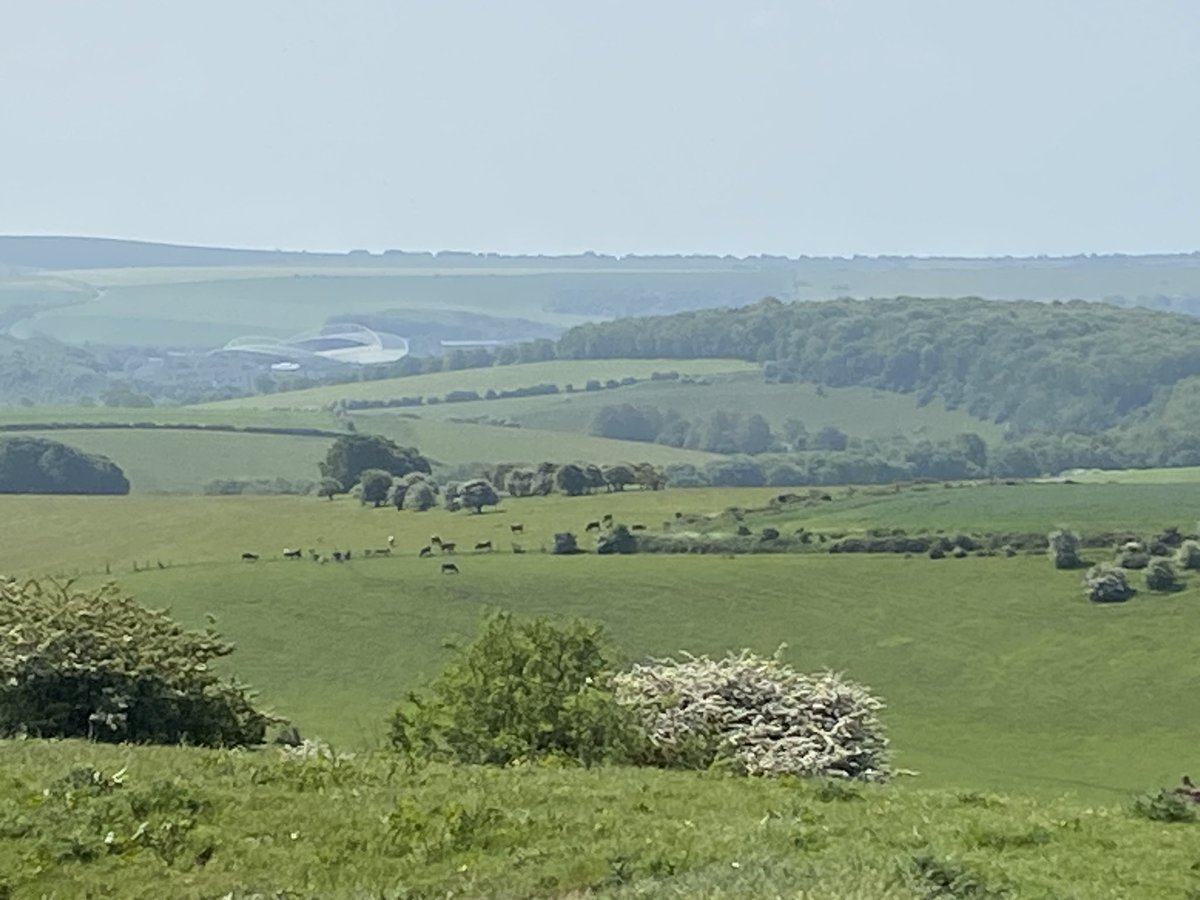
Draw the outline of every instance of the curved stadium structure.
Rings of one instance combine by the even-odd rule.
[[[393,362],[406,356],[409,351],[408,341],[404,338],[384,332],[377,332],[364,326],[353,323],[335,323],[286,339],[258,336],[250,336],[235,338],[213,353],[241,353],[258,355],[277,362],[292,362],[301,364],[321,360],[361,365]]]

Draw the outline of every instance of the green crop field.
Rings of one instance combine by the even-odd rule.
[[[899,764],[920,771],[920,785],[1058,794],[1069,791],[1101,801],[1177,777],[1193,749],[1190,723],[1200,711],[1200,633],[1187,627],[1200,596],[1200,584],[1174,595],[1143,594],[1118,607],[1088,605],[1075,572],[1055,572],[1042,556],[932,561],[922,557],[801,555],[724,558],[714,556],[554,557],[538,552],[556,530],[576,531],[603,511],[657,528],[676,511],[703,513],[761,504],[769,492],[699,490],[513,501],[485,515],[398,512],[306,498],[4,498],[0,503],[0,542],[7,571],[98,572],[107,561],[113,574],[146,605],[170,607],[183,621],[200,627],[209,613],[239,646],[231,666],[304,730],[352,747],[379,743],[387,714],[401,695],[435,672],[447,653],[442,642],[471,634],[483,609],[499,607],[530,615],[581,616],[604,622],[624,657],[748,647],[767,654],[786,641],[786,659],[805,669],[836,668],[864,682],[883,695]],[[389,533],[398,540],[395,557],[326,564],[280,559],[283,546],[330,550],[382,547]],[[414,553],[434,532],[466,548],[491,539],[500,553],[459,552],[460,576],[448,577]],[[1132,485],[1122,497],[1106,486],[1009,487],[1011,493],[1089,491],[1115,515],[1157,489]],[[507,553],[512,522],[525,525],[523,557]],[[258,564],[238,561],[247,550],[263,554]],[[152,564],[134,575],[132,561]],[[854,496],[826,506],[852,505]]]
[[[961,410],[948,411],[940,400],[921,406],[915,396],[860,388],[822,388],[809,384],[767,384],[757,371],[738,374],[713,373],[706,384],[671,382],[646,382],[611,391],[536,396],[438,405],[422,410],[422,415],[441,418],[482,416],[503,417],[527,427],[556,431],[587,433],[601,407],[622,404],[653,407],[662,412],[673,410],[685,418],[703,418],[714,410],[760,413],[777,430],[787,418],[799,418],[812,434],[826,426],[835,426],[854,436],[886,438],[901,434],[916,439],[938,440],[973,431],[989,442],[1001,439],[1004,430],[993,423],[978,419]]]
[[[337,400],[387,400],[410,396],[440,396],[455,390],[512,390],[543,384],[555,384],[561,388],[571,384],[581,391],[588,379],[607,380],[627,377],[648,378],[654,372],[676,371],[691,375],[756,371],[758,366],[738,360],[668,360],[613,359],[601,360],[556,361],[449,371],[391,379],[357,382],[242,398],[205,404],[206,408],[232,409],[249,408],[306,408],[321,407]],[[611,397],[618,394],[606,391],[598,393]],[[468,404],[451,404],[452,409]]]

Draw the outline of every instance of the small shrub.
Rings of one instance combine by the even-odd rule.
[[[1150,554],[1143,550],[1125,549],[1117,555],[1117,565],[1124,569],[1131,570],[1139,570],[1144,569],[1150,564],[1151,558]]]
[[[1155,793],[1143,795],[1135,799],[1132,806],[1133,815],[1153,821],[1168,823],[1177,823],[1194,822],[1197,818],[1197,804],[1187,797],[1165,788]]]
[[[1079,567],[1081,563],[1078,552],[1080,542],[1078,534],[1064,530],[1057,530],[1048,534],[1048,554],[1053,564],[1056,569],[1070,569]]]
[[[883,704],[861,686],[828,672],[813,676],[800,674],[776,659],[767,659],[745,651],[716,660],[707,657],[655,660],[617,675],[614,681],[618,701],[636,712],[648,740],[640,752],[643,763],[670,768],[705,768],[726,764],[745,774],[824,776],[882,782],[890,772],[886,738],[877,714]]]
[[[1180,569],[1187,570],[1200,570],[1200,542],[1193,540],[1186,540],[1181,544],[1177,553],[1176,561]]]
[[[940,545],[935,544],[928,552],[929,559],[941,559],[945,558],[945,552]]]
[[[1179,590],[1182,585],[1171,563],[1164,559],[1156,558],[1147,566],[1145,577],[1147,588],[1153,591],[1169,592]]]
[[[567,532],[562,533],[556,533],[554,537],[554,546],[551,552],[555,555],[573,555],[583,552],[578,546],[576,537],[573,533]]]
[[[967,550],[961,546],[955,546],[950,554],[955,558],[960,559],[966,558],[969,555]]]
[[[558,756],[585,765],[625,759],[636,734],[633,717],[617,703],[610,687],[612,669],[601,628],[579,622],[559,625],[542,618],[520,623],[507,613],[497,613],[486,619],[479,635],[433,680],[424,696],[410,694],[408,705],[393,714],[390,737],[394,748],[416,758],[496,765]]]
[[[1088,570],[1084,578],[1084,590],[1088,599],[1094,602],[1124,602],[1131,598],[1135,592],[1128,582],[1124,571],[1116,567],[1105,565],[1097,565]]]

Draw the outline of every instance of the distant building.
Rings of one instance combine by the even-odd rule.
[[[409,344],[405,338],[383,332],[377,332],[362,325],[351,323],[336,323],[286,339],[258,336],[239,337],[230,341],[223,347],[210,353],[254,355],[273,360],[275,365],[290,363],[298,368],[307,363],[326,361],[358,365],[394,362],[409,354]]]

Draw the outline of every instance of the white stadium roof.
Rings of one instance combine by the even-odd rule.
[[[356,323],[336,323],[286,339],[260,336],[248,336],[236,338],[212,353],[243,353],[302,363],[316,358],[358,365],[393,362],[406,356],[409,351],[408,341],[404,338],[384,332],[378,332]]]

